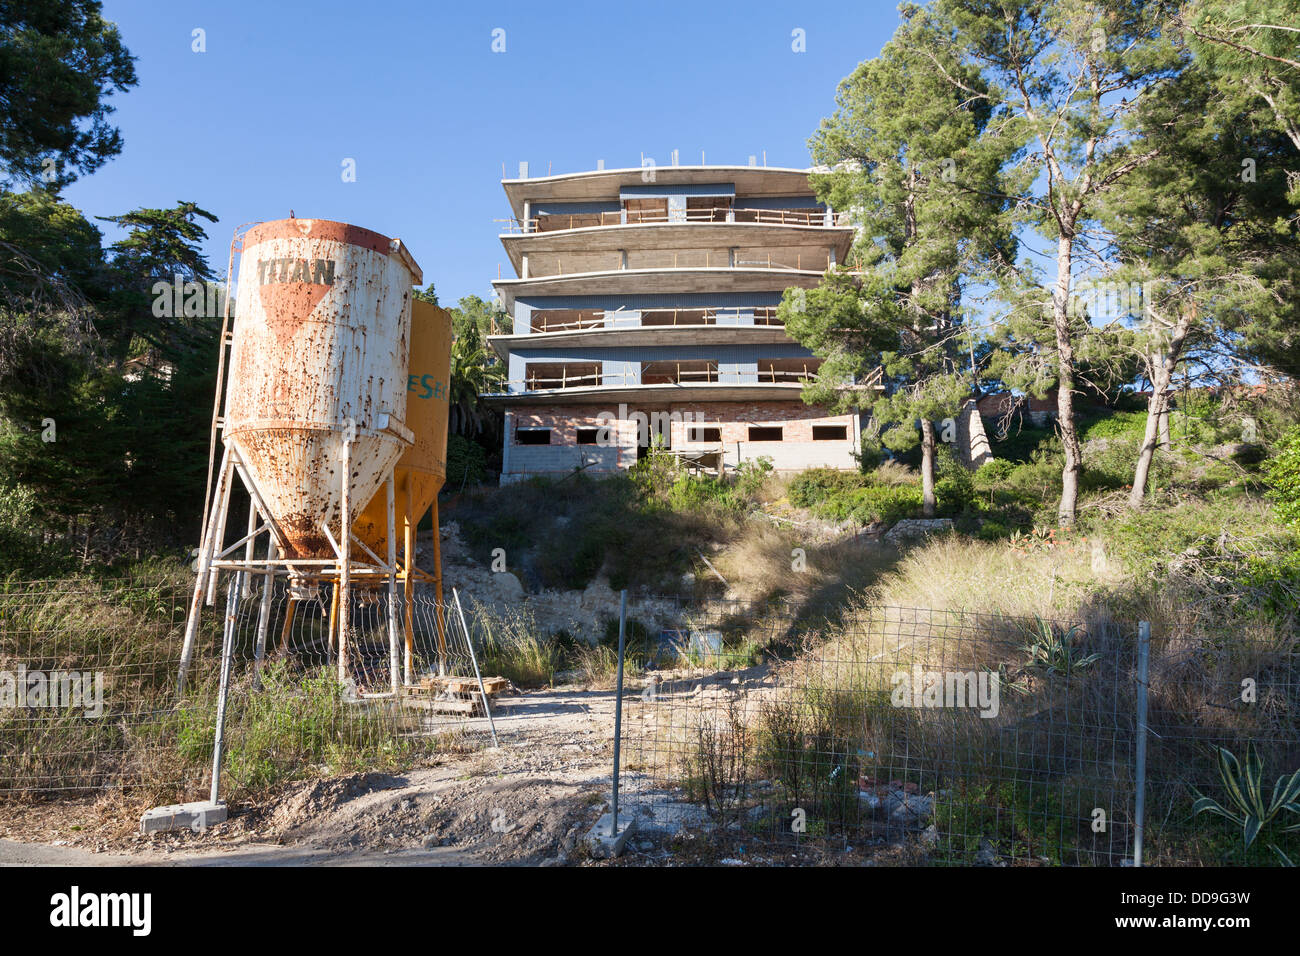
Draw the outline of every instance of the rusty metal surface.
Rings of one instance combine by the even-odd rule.
[[[418,267],[400,243],[359,227],[323,220],[292,219],[258,224],[244,238],[226,403],[224,440],[239,453],[271,515],[275,532],[288,557],[317,558],[334,556],[321,525],[326,524],[341,542],[342,452],[348,420],[355,422],[356,438],[351,450],[350,501],[368,502],[410,443],[405,436],[412,286],[423,280]]]

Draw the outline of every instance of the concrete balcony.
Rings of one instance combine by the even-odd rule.
[[[563,273],[514,279],[496,279],[493,284],[501,295],[503,307],[512,313],[515,297],[519,295],[550,296],[713,293],[782,292],[789,287],[816,288],[826,269],[810,267],[810,263],[798,260],[803,268],[793,268],[774,260],[769,267],[765,258],[761,263],[739,262],[735,265],[624,269],[616,268],[579,273]]]
[[[509,218],[494,220],[503,224],[502,236],[535,235],[614,226],[657,224],[745,224],[834,228],[853,228],[848,213],[811,208],[795,209],[735,208],[729,205],[688,208],[677,212],[664,208],[611,210],[585,213],[542,214],[526,219]]]

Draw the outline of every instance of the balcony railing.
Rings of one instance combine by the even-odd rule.
[[[722,206],[671,211],[658,209],[612,210],[592,213],[546,214],[523,220],[513,218],[493,220],[505,224],[504,234],[533,234],[605,226],[653,223],[750,223],[799,226],[846,226],[850,224],[848,212],[830,212],[812,209],[735,209]]]
[[[823,272],[833,265],[830,252],[803,251],[767,252],[759,250],[738,250],[733,254],[725,249],[713,250],[628,250],[626,256],[620,249],[603,253],[576,253],[572,256],[540,255],[527,257],[527,279],[536,279],[589,274],[658,269],[761,269],[779,271],[805,271]]]
[[[610,388],[687,384],[755,385],[784,384],[801,384],[814,378],[817,372],[817,364],[810,364],[799,370],[760,370],[756,378],[753,373],[721,372],[714,363],[702,368],[698,361],[679,362],[650,362],[650,368],[611,374],[583,369],[544,373],[527,373],[523,380],[509,380],[504,383],[504,391],[513,391],[512,386],[521,386],[524,391],[562,390],[577,388],[603,387]]]
[[[631,329],[673,327],[708,327],[717,326],[743,328],[758,327],[784,327],[775,306],[748,309],[732,308],[704,308],[644,309],[638,314],[627,315],[623,310],[535,310],[530,317],[531,332],[540,333],[597,329]],[[740,315],[753,311],[753,326],[741,323]]]

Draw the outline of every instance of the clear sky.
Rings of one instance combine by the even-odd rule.
[[[232,229],[245,222],[296,216],[347,221],[404,239],[446,305],[469,293],[487,296],[498,269],[510,270],[497,236],[509,209],[500,185],[503,162],[511,178],[525,159],[533,176],[594,168],[599,158],[610,168],[640,165],[642,153],[664,166],[677,148],[684,163],[746,163],[751,154],[773,166],[807,166],[807,138],[833,109],[836,86],[860,61],[875,56],[899,22],[894,0],[860,0],[854,3],[759,2],[435,3],[346,0],[104,0],[105,17],[117,23],[138,64],[139,86],[110,98],[126,145],[119,156],[65,190],[64,197],[90,217],[193,200],[219,217],[206,248],[215,272],[224,273]],[[355,160],[356,182],[343,182],[344,160]],[[494,30],[504,30],[505,52],[493,52]],[[193,52],[195,29],[203,29],[206,52]],[[102,223],[107,242],[119,237],[114,226]]]

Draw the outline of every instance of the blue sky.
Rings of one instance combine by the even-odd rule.
[[[469,293],[487,296],[498,268],[510,270],[493,221],[510,215],[499,180],[526,159],[532,176],[594,168],[599,158],[610,168],[639,165],[643,153],[663,165],[678,148],[681,163],[746,163],[751,153],[776,166],[807,166],[807,138],[833,109],[836,84],[886,43],[899,21],[894,0],[818,5],[803,3],[520,3],[324,2],[105,0],[104,9],[137,59],[139,86],[111,98],[126,148],[104,167],[65,190],[65,198],[91,217],[190,199],[219,216],[206,249],[215,271],[224,274],[231,231],[242,223],[288,216],[340,219],[403,238],[446,305]],[[194,29],[205,30],[206,53],[192,51]],[[342,163],[355,159],[356,182],[343,182]],[[504,30],[505,53],[493,53],[493,30]],[[807,51],[794,53],[794,30],[802,30]],[[111,224],[100,224],[109,242],[119,235]]]

